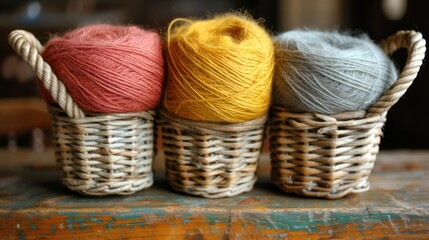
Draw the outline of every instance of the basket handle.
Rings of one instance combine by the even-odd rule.
[[[75,103],[64,85],[57,77],[52,70],[48,63],[45,62],[40,54],[42,53],[43,47],[39,41],[29,32],[22,30],[14,30],[9,35],[9,43],[21,58],[30,65],[42,83],[45,89],[50,92],[51,95],[54,100],[70,118],[81,118],[85,117],[83,110]]]
[[[382,42],[381,42],[380,46],[387,54],[391,54],[401,48],[406,48],[408,51],[408,56],[405,65],[398,78],[390,88],[368,109],[366,115],[368,117],[381,114],[387,112],[403,95],[405,93],[416,77],[425,55],[426,48],[425,46],[426,42],[421,33],[412,30],[410,31],[398,31],[396,34],[392,35]]]

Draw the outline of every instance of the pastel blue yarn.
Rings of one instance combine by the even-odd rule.
[[[398,71],[390,58],[375,44],[365,35],[356,37],[336,32],[327,32],[304,30],[293,30],[274,37],[276,52],[276,64],[273,85],[273,104],[287,107],[289,111],[319,113],[329,115],[349,111],[366,110],[391,86],[398,76]]]

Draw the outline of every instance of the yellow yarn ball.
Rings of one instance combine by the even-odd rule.
[[[274,49],[272,40],[266,30],[249,17],[237,14],[226,14],[206,20],[175,19],[169,24],[167,40],[167,67],[168,71],[166,87],[164,95],[163,106],[167,111],[175,115],[189,120],[206,121],[220,123],[235,123],[248,121],[264,115],[268,110],[270,103],[274,61]]]

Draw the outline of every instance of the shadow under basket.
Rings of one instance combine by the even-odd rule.
[[[272,171],[271,175],[273,183],[286,192],[311,197],[318,197],[330,199],[340,198],[348,194],[369,191],[370,185],[368,180],[379,150],[380,139],[388,110],[393,106],[406,91],[416,77],[425,54],[425,41],[420,33],[413,31],[399,31],[380,44],[383,50],[389,55],[400,48],[408,48],[408,57],[405,65],[398,78],[385,94],[378,99],[368,110],[343,113],[330,116],[312,113],[297,113],[289,112],[284,107],[273,106],[270,113],[270,146]]]
[[[154,119],[155,111],[151,110],[134,113],[99,114],[84,112],[74,101],[67,91],[66,87],[57,77],[48,64],[43,59],[40,54],[43,50],[43,46],[31,33],[21,30],[15,30],[9,34],[9,43],[21,57],[25,61],[30,65],[45,88],[51,95],[53,100],[59,105],[54,104],[50,107],[50,111],[52,120],[53,142],[56,157],[62,171],[62,181],[70,189],[85,195],[99,196],[104,195],[127,195],[148,187],[153,184],[152,164],[154,153]]]
[[[267,117],[265,116],[247,122],[234,124],[217,124],[200,122],[181,119],[161,110],[159,123],[162,128],[163,147],[165,155],[167,179],[171,187],[177,191],[208,198],[232,197],[251,190],[257,179],[256,172],[263,142],[265,124]]]

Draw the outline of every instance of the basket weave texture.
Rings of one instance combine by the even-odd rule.
[[[272,181],[283,191],[309,197],[318,197],[332,199],[340,198],[348,194],[362,192],[369,190],[370,184],[368,180],[379,150],[380,139],[388,110],[395,104],[406,91],[416,77],[425,54],[425,41],[420,33],[413,31],[400,31],[385,40],[380,45],[388,55],[401,48],[406,48],[408,52],[408,57],[405,65],[398,78],[385,94],[378,99],[369,109],[360,111],[342,113],[331,116],[313,113],[297,113],[289,112],[283,107],[273,106],[270,113],[270,145],[272,168]]]
[[[231,197],[251,190],[257,179],[256,172],[263,140],[266,116],[243,123],[235,124],[221,124],[205,123],[181,119],[161,110],[159,123],[162,128],[163,145],[166,163],[166,174],[170,186],[177,191],[207,198]]]
[[[52,71],[48,63],[44,62],[40,54],[43,50],[42,44],[30,33],[22,30],[14,30],[9,36],[9,42],[14,49],[33,69],[45,88],[50,92],[53,99],[58,105],[49,106],[52,120],[53,142],[56,158],[62,171],[62,181],[70,189],[86,195],[128,195],[153,185],[152,162],[154,151],[154,118],[155,112],[151,110],[135,113],[101,114],[84,112],[74,101],[63,84]]]

